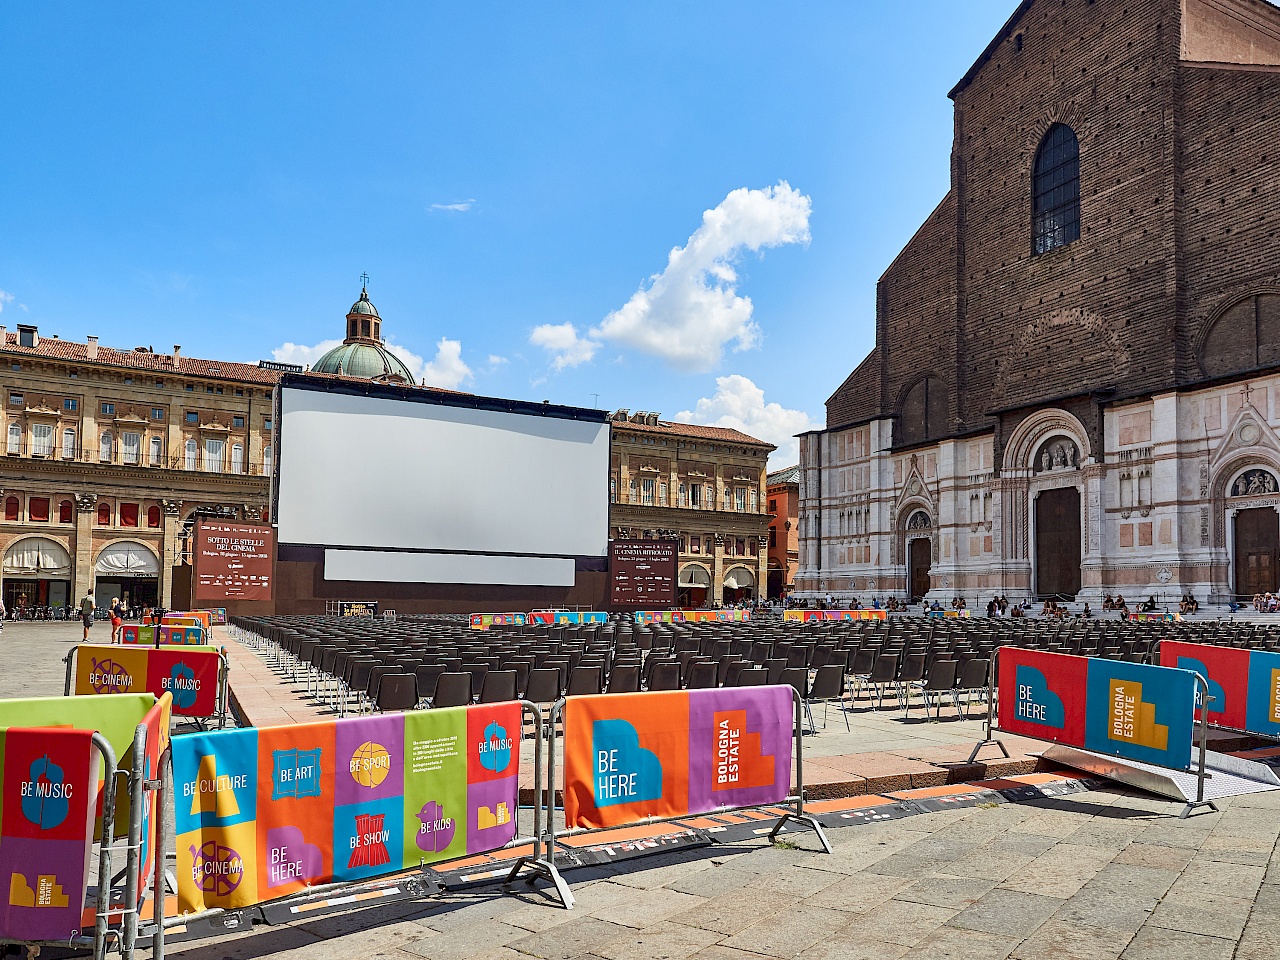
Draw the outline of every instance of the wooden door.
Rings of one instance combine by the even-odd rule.
[[[1079,491],[1073,487],[1043,491],[1036,499],[1035,515],[1036,555],[1036,591],[1039,598],[1058,597],[1074,598],[1081,588],[1081,520]]]
[[[916,601],[922,598],[930,589],[931,543],[927,537],[918,537],[909,541],[908,548],[909,585],[910,599]]]
[[[1276,592],[1280,585],[1277,578],[1280,567],[1278,552],[1280,548],[1280,517],[1273,508],[1264,507],[1239,511],[1235,518],[1235,543],[1236,593],[1250,597],[1257,593]]]

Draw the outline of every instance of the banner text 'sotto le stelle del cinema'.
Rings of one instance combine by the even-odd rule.
[[[1162,666],[1192,670],[1206,679],[1210,698],[1208,709],[1209,723],[1280,738],[1280,653],[1261,650],[1239,649],[1164,640],[1159,647]]]
[[[240,907],[281,897],[318,883],[363,879],[502,847],[515,837],[522,706],[507,703],[347,719],[320,723],[186,735],[173,741],[179,909],[194,911],[212,907]]]
[[[999,727],[1009,732],[1184,771],[1190,768],[1194,728],[1197,682],[1190,671],[1157,666],[1005,647],[999,654]]]
[[[662,818],[781,802],[790,792],[794,720],[793,692],[789,686],[609,695],[569,698],[564,711],[565,786],[564,795],[566,824],[571,827],[613,827],[651,817]]]
[[[207,718],[217,713],[221,660],[218,651],[211,647],[189,647],[163,648],[81,645],[77,648],[74,692],[77,696],[149,692],[159,696],[167,692],[172,695],[173,711],[176,715]]]
[[[273,532],[270,527],[228,523],[201,519],[196,528],[193,570],[193,598],[201,602],[239,600],[270,600],[272,596],[272,572],[274,548]]]

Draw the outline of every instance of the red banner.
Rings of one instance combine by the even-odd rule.
[[[3,786],[0,792],[0,874],[5,880],[0,892],[0,939],[25,940],[63,939],[81,929],[81,916],[87,890],[97,791],[98,755],[91,742],[92,731],[57,728],[9,728],[0,734],[3,753]]]
[[[268,600],[272,598],[272,573],[274,549],[273,531],[265,526],[254,526],[203,520],[197,524],[195,535],[193,583],[194,599],[198,601]]]

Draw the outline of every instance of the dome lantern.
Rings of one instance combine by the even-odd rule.
[[[405,363],[386,348],[381,337],[381,318],[368,296],[366,288],[362,287],[360,298],[352,305],[347,315],[346,337],[342,344],[329,351],[312,366],[313,371],[359,378],[414,384],[415,378]]]

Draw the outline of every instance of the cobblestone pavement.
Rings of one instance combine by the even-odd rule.
[[[829,831],[835,854],[821,854],[813,838],[798,832],[786,847],[748,844],[689,851],[568,874],[579,904],[572,912],[555,907],[540,891],[505,896],[496,888],[307,922],[216,942],[171,945],[168,954],[190,960],[284,956],[293,960],[378,956],[400,960],[571,960],[753,960],[802,956],[814,960],[932,960],[936,958],[1046,960],[1179,960],[1259,960],[1280,957],[1280,792],[1234,798],[1219,812],[1178,821],[1178,805],[1117,790],[1105,790],[1050,800],[958,810]]]
[[[65,671],[62,659],[75,644],[81,641],[82,628],[78,622],[53,621],[21,622],[6,621],[0,635],[0,698],[6,699],[62,695]],[[110,625],[104,621],[93,626],[90,633],[90,642],[108,643],[110,639]]]

